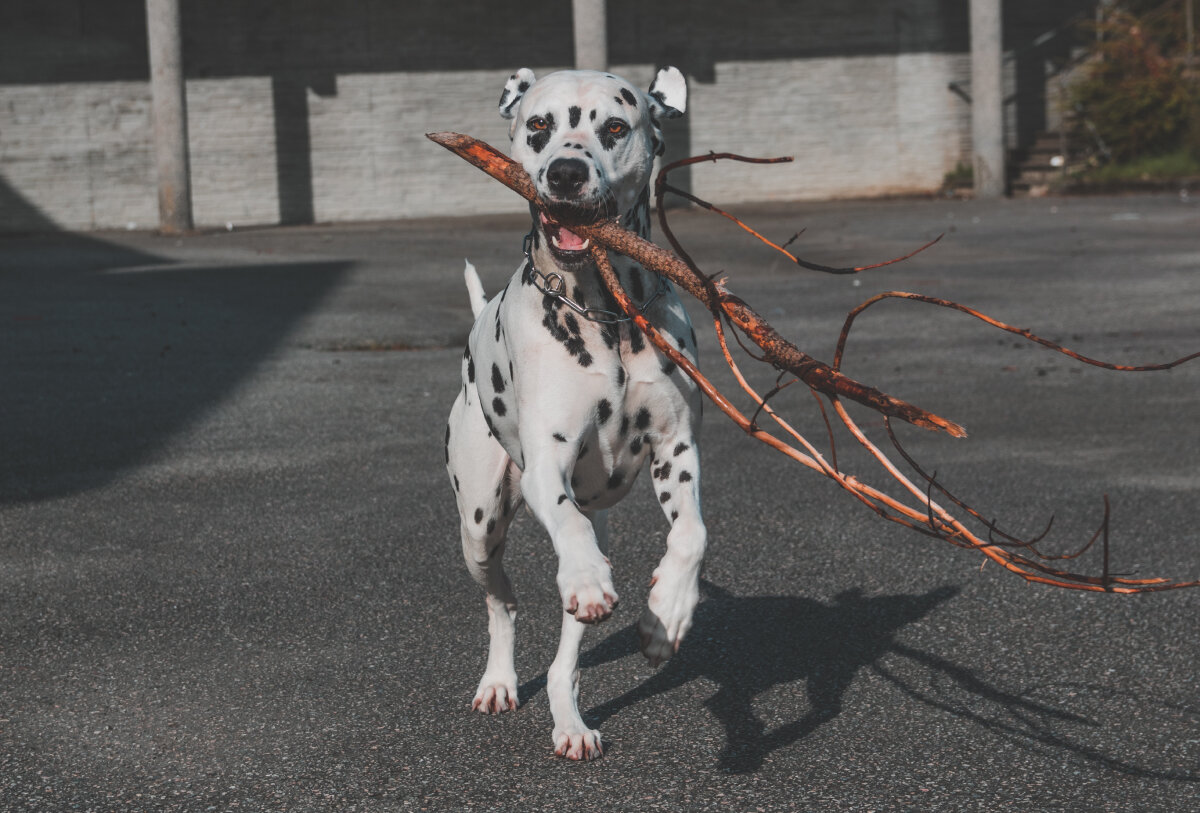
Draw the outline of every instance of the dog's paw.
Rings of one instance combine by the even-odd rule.
[[[602,756],[603,750],[600,731],[580,727],[567,730],[555,729],[553,736],[555,747],[555,754],[572,760],[581,761],[593,760]]]
[[[558,582],[564,610],[573,615],[579,622],[592,624],[601,622],[609,618],[619,603],[619,598],[611,581],[611,569],[606,558],[600,557],[598,562],[575,568],[560,567]]]
[[[472,709],[487,714],[496,714],[517,709],[519,704],[515,679],[498,681],[489,679],[485,676],[484,680],[480,684],[472,703]]]
[[[653,666],[658,666],[677,652],[681,642],[691,627],[693,613],[699,597],[699,591],[696,579],[665,572],[660,569],[656,574],[646,607],[639,618],[638,627],[641,651]]]

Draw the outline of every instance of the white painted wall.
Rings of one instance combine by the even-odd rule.
[[[794,154],[796,162],[788,166],[702,165],[692,172],[692,191],[717,203],[873,196],[935,191],[948,171],[969,155],[969,107],[946,86],[968,78],[970,60],[966,54],[914,53],[896,55],[716,63],[713,83],[691,82],[688,121],[691,153],[730,151],[763,156]],[[524,203],[491,179],[425,139],[424,133],[437,130],[464,131],[505,150],[507,125],[495,112],[506,73],[497,71],[340,74],[334,95],[308,94],[314,216],[320,222],[523,211]],[[0,180],[9,190],[0,196],[0,230],[22,230],[50,224],[72,229],[155,227],[157,214],[150,136],[148,84],[139,81],[0,86]],[[199,227],[276,223],[279,213],[272,92],[269,77],[192,80],[187,83],[195,220]],[[650,82],[651,65],[612,67],[644,87]]]

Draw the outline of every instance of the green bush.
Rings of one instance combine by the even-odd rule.
[[[1147,11],[1138,10],[1144,3],[1109,10],[1096,26],[1093,54],[1086,77],[1073,88],[1072,101],[1086,122],[1090,122],[1115,161],[1122,162],[1188,148],[1200,156],[1200,84],[1193,73],[1189,73],[1183,57],[1186,39],[1182,2],[1172,2]]]

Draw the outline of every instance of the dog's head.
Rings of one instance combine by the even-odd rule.
[[[637,203],[650,178],[654,157],[663,151],[663,137],[658,120],[682,115],[686,108],[686,80],[677,68],[667,67],[660,70],[648,91],[642,92],[620,77],[596,71],[560,71],[539,79],[525,67],[509,78],[499,104],[501,116],[511,119],[512,157],[520,162],[533,181],[541,199],[551,205],[556,223],[539,216],[539,222],[554,253],[564,262],[586,255],[587,244],[559,223],[589,223],[601,218],[621,216]]]

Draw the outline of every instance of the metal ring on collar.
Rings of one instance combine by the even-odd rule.
[[[631,316],[603,309],[585,307],[564,294],[565,280],[560,274],[553,272],[545,274],[538,269],[534,263],[531,250],[534,234],[532,230],[523,239],[523,248],[527,261],[526,273],[533,285],[545,294],[556,299],[589,321],[606,324],[613,324],[631,321]],[[669,283],[661,276],[656,274],[659,283],[654,293],[639,306],[639,311],[644,311],[666,292]]]

